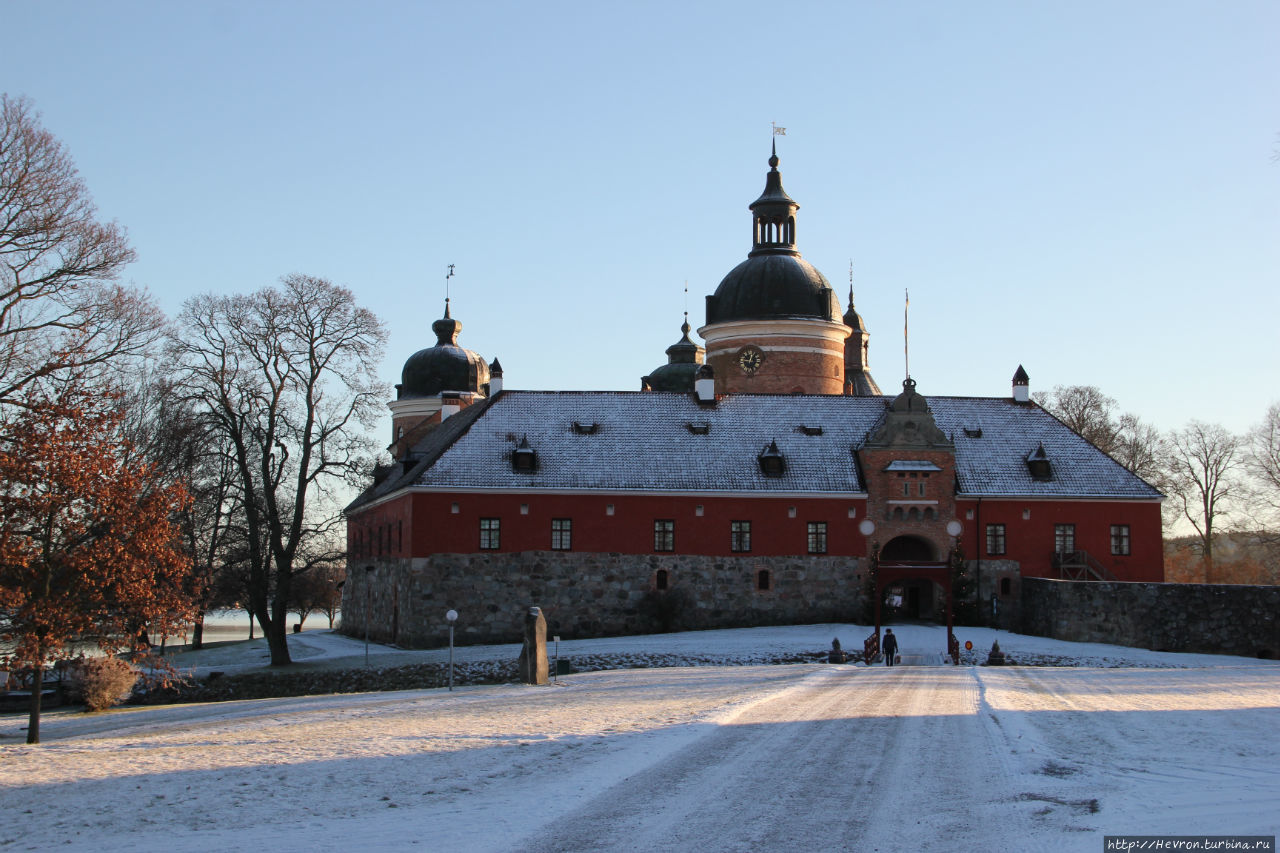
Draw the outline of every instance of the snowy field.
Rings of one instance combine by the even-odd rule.
[[[396,850],[502,851],[1102,850],[1104,834],[1276,835],[1280,826],[1280,663],[1066,643],[981,629],[956,631],[984,654],[995,637],[1012,659],[1066,666],[938,666],[944,631],[928,626],[895,626],[908,666],[755,665],[749,661],[775,653],[822,651],[836,636],[852,652],[868,629],[849,625],[820,625],[564,642],[560,654],[713,654],[747,664],[577,673],[546,687],[493,686],[127,709],[96,715],[54,710],[42,722],[43,745],[24,745],[25,716],[0,716],[0,850],[206,851],[254,848],[307,851]],[[295,657],[306,666],[363,665],[364,644],[323,630],[290,637]],[[180,656],[182,666],[226,670],[262,667],[261,640]],[[373,646],[374,667],[443,659],[447,651],[412,652]],[[458,649],[460,661],[515,656],[516,645]]]

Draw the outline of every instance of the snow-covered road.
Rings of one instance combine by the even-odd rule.
[[[1101,850],[1103,834],[1277,834],[1280,823],[1280,664],[1246,659],[1092,647],[1007,635],[1000,644],[1016,653],[1107,660],[1107,667],[878,667],[809,665],[676,668],[582,673],[549,687],[494,686],[132,709],[91,716],[62,711],[48,715],[40,747],[21,744],[21,718],[0,718],[0,808],[6,816],[0,850],[201,851],[257,846],[291,850],[780,850]],[[814,627],[675,638],[700,648],[813,641]],[[932,634],[907,628],[905,646],[935,647]]]

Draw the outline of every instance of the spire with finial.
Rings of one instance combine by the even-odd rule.
[[[766,176],[766,186],[764,192],[749,207],[753,214],[753,248],[749,257],[761,254],[799,254],[795,247],[795,214],[799,206],[786,192],[782,185],[775,140],[772,145],[771,156],[768,161],[770,169]]]

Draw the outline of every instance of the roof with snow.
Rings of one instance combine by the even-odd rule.
[[[359,498],[351,509],[408,486],[437,489],[554,490],[859,494],[866,491],[855,453],[880,422],[893,397],[727,394],[712,405],[702,405],[685,393],[504,391],[489,401],[466,408],[426,436],[413,450],[412,458]],[[959,495],[1155,500],[1160,493],[1035,404],[997,398],[929,396],[928,401],[938,427],[954,442]],[[760,454],[774,442],[786,460],[783,476],[766,476],[759,465]],[[1052,480],[1034,480],[1025,460],[1042,445],[1053,466]],[[516,470],[511,454],[526,441],[538,460],[533,470]]]

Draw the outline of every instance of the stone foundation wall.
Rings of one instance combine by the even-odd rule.
[[[1280,587],[1268,586],[1064,581],[1038,578],[1022,578],[1022,633],[1073,641],[1107,643],[1166,651],[1213,653],[1272,658],[1280,654]]]
[[[523,616],[529,606],[541,606],[548,623],[548,635],[574,638],[778,624],[860,621],[863,611],[863,561],[855,558],[808,556],[762,558],[543,552],[440,555],[425,558],[372,560],[350,566],[344,587],[342,632],[363,638],[367,611],[371,639],[407,647],[437,647],[448,642],[447,610],[457,609],[456,644],[520,642]],[[769,571],[769,590],[758,590],[760,570]],[[657,590],[659,569],[667,572],[668,590]]]

